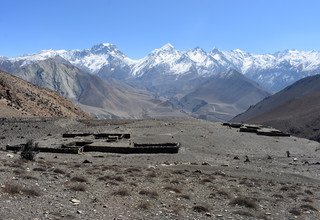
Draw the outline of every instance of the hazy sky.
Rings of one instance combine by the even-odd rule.
[[[42,49],[78,49],[89,48],[93,45],[104,42],[115,43],[119,49],[133,58],[140,58],[146,55],[152,50],[169,42],[178,49],[185,50],[198,46],[208,51],[216,47],[222,50],[230,50],[238,48],[251,52],[258,53],[274,52],[285,49],[320,50],[320,0],[315,0],[0,0],[0,55],[11,56],[37,52]]]

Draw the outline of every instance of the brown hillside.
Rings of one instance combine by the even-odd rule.
[[[50,90],[37,87],[19,78],[13,76],[2,71],[0,71],[0,117],[28,117],[32,116],[43,117],[60,117],[83,118],[89,118],[88,114],[84,112],[78,107],[71,102],[60,96],[56,93]]]

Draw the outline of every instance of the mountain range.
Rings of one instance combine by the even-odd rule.
[[[68,61],[72,64],[86,71],[103,77],[107,77],[111,76],[118,79],[137,78],[147,75],[154,70],[161,71],[163,75],[173,75],[177,77],[189,74],[193,74],[199,76],[211,76],[230,69],[233,69],[245,75],[249,78],[257,82],[264,88],[270,92],[276,92],[302,78],[319,73],[320,69],[320,52],[314,51],[309,51],[287,50],[270,54],[253,54],[238,49],[230,51],[221,51],[216,48],[211,51],[207,52],[198,47],[184,52],[175,49],[171,44],[167,44],[160,48],[154,50],[144,58],[140,59],[132,59],[120,51],[115,45],[108,43],[103,43],[94,46],[90,49],[78,50],[45,50],[33,55],[28,55],[11,58],[2,57],[0,60],[6,60],[12,62],[18,62],[21,66],[37,61],[59,56]]]
[[[240,113],[269,95],[304,77],[317,74],[320,69],[320,53],[315,51],[305,51],[289,50],[272,54],[256,55],[239,50],[223,51],[217,49],[207,52],[198,47],[187,51],[179,51],[169,44],[154,50],[143,59],[132,59],[123,53],[113,44],[103,43],[84,50],[45,50],[33,55],[26,55],[12,58],[0,57],[0,69],[4,70],[42,87],[49,88],[72,100],[81,104],[91,112],[108,117],[139,117],[157,115],[159,106],[163,107],[160,112],[169,117],[173,111],[176,116],[190,115],[211,120],[227,120]],[[138,103],[143,100],[143,104]]]

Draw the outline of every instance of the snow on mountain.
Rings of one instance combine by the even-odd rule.
[[[119,65],[124,66],[133,64],[135,61],[129,58],[120,51],[115,45],[108,43],[104,43],[93,46],[91,49],[79,50],[51,50],[53,49],[47,50],[43,50],[36,54],[21,56],[8,59],[14,62],[23,60],[22,66],[29,64],[33,62],[39,61],[59,56],[70,62],[72,64],[78,67],[86,70],[92,73],[98,72],[102,67],[110,64],[111,63],[117,62]]]
[[[143,58],[138,60],[131,59],[119,50],[115,45],[108,43],[104,43],[93,46],[91,49],[77,50],[43,50],[36,54],[9,58],[0,57],[0,62],[8,61],[15,62],[15,66],[24,66],[34,62],[44,60],[50,58],[61,57],[76,66],[89,72],[106,78],[111,77],[119,79],[136,78],[146,77],[146,74],[151,77],[155,74],[175,76],[177,80],[180,76],[191,75],[202,77],[208,77],[223,72],[230,69],[234,69],[244,74],[251,79],[255,80],[266,88],[273,92],[278,91],[288,85],[304,77],[320,73],[320,52],[314,51],[309,51],[287,50],[271,54],[254,54],[243,51],[239,49],[228,51],[221,51],[216,48],[211,51],[207,52],[198,47],[194,49],[186,51],[179,51],[170,44],[167,44],[158,49],[153,50],[150,54]]]
[[[136,77],[142,76],[148,69],[151,69],[156,67],[164,69],[163,74],[167,74],[178,75],[183,74],[189,71],[192,65],[192,61],[183,53],[177,50],[170,44],[165,44],[164,46],[158,49],[153,50],[148,56],[140,60],[134,65],[132,67],[132,75]]]

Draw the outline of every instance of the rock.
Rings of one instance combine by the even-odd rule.
[[[223,164],[221,166],[229,167],[228,166],[230,165],[228,164]]]
[[[71,202],[75,205],[76,205],[80,204],[80,200],[76,199],[71,199]]]
[[[83,212],[84,211],[78,210],[77,209],[77,214],[82,214]]]
[[[222,218],[224,216],[219,214],[215,216],[218,218]]]
[[[246,158],[244,162],[250,162],[249,158],[246,154],[245,158]]]
[[[10,158],[13,158],[15,156],[11,154],[7,154],[6,156]]]
[[[268,155],[267,158],[269,160],[271,160],[272,159],[270,155]]]
[[[212,216],[211,213],[208,212],[204,214],[207,216],[210,217]]]
[[[289,159],[290,156],[290,152],[288,151],[286,151],[286,154]]]
[[[87,160],[85,160],[81,163],[92,163],[92,162],[86,159]]]
[[[294,157],[293,161],[297,161],[299,159],[295,158]]]
[[[239,160],[239,158],[240,157],[236,156],[232,159],[237,160]]]
[[[207,162],[203,162],[202,165],[209,166],[211,165]]]

